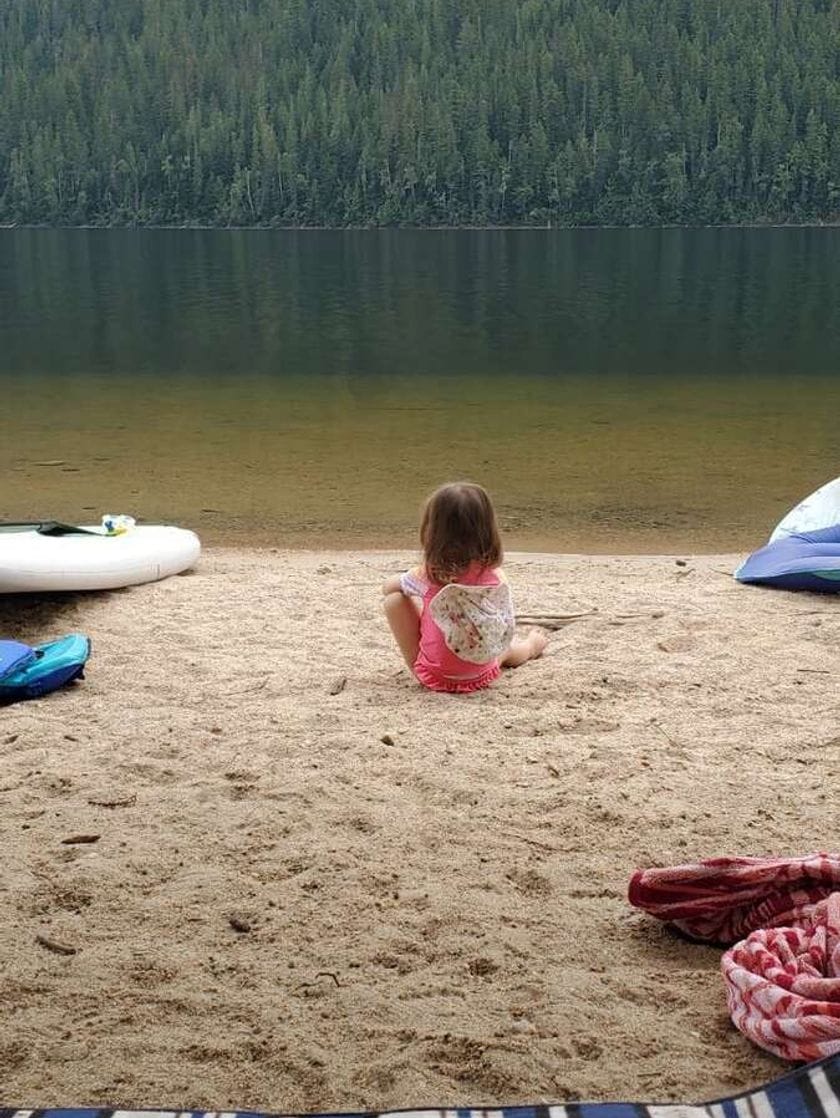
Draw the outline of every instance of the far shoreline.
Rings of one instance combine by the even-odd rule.
[[[31,231],[131,231],[294,232],[300,233],[315,232],[387,232],[402,231],[425,232],[538,232],[645,230],[771,230],[840,229],[840,220],[831,221],[795,222],[768,221],[711,223],[597,224],[536,223],[457,225],[400,223],[396,224],[326,225],[288,225],[284,224],[220,225],[187,222],[170,224],[137,223],[86,224],[72,225],[56,224],[0,223],[0,231],[24,230]]]

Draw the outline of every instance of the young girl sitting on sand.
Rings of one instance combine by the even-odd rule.
[[[434,691],[471,692],[488,687],[499,675],[501,666],[515,667],[541,655],[547,642],[545,635],[535,629],[525,639],[514,638],[515,621],[509,587],[501,569],[502,547],[493,507],[487,492],[479,485],[463,482],[442,486],[427,500],[419,530],[424,560],[419,567],[388,579],[383,585],[385,614],[403,657],[421,684]]]

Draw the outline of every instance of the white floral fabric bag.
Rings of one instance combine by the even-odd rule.
[[[476,664],[486,664],[498,658],[508,649],[515,633],[515,621],[510,587],[505,583],[490,586],[453,584],[445,585],[435,596],[429,606],[431,616],[442,632],[447,648],[464,661]]]

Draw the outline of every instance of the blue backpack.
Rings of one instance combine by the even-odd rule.
[[[91,642],[85,635],[75,633],[33,648],[17,641],[0,641],[0,704],[40,697],[76,679],[83,678],[85,665],[91,653]]]

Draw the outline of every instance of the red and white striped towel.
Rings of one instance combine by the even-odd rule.
[[[757,930],[725,953],[722,962],[729,1011],[736,1027],[755,1043],[784,1059],[811,1061],[840,1052],[840,891],[814,907],[809,927],[789,927]]]
[[[722,968],[730,1014],[736,1027],[755,1043],[785,1059],[810,1061],[840,1052],[840,855],[812,854],[797,858],[722,858],[670,868],[638,871],[630,881],[630,903],[661,919],[670,921],[691,937],[708,942],[729,943],[746,935],[723,955]]]
[[[815,853],[793,858],[725,857],[672,867],[639,870],[631,878],[628,897],[631,904],[662,920],[668,921],[693,938],[706,942],[730,944],[757,929],[781,926],[798,926],[806,921],[815,904],[840,888],[840,854]]]

